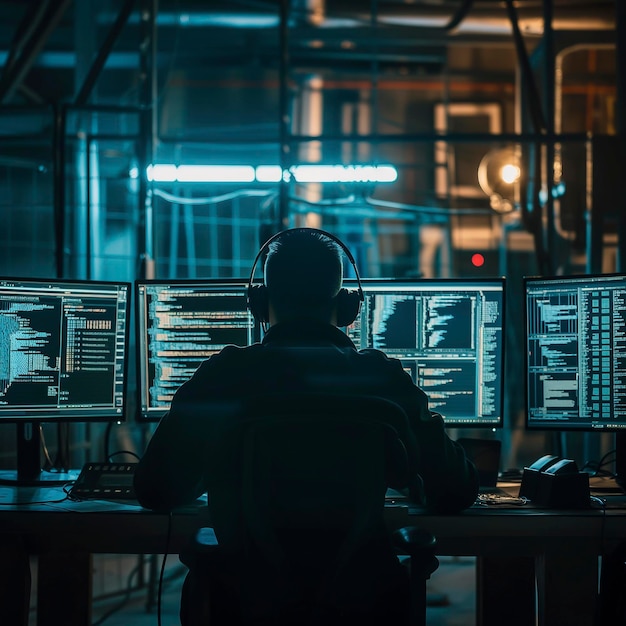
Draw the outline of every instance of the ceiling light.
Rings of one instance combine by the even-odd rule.
[[[156,182],[180,182],[246,183],[277,183],[282,180],[287,182],[293,179],[296,183],[387,183],[396,181],[398,174],[395,167],[388,165],[299,165],[284,170],[278,165],[264,165],[255,167],[247,165],[191,165],[155,164],[147,168],[148,180]],[[132,178],[136,178],[138,174],[137,168],[131,168],[128,175]]]
[[[478,169],[478,181],[481,188],[489,198],[491,209],[502,213],[509,212],[519,207],[519,203],[521,171],[520,157],[517,148],[513,146],[507,146],[490,150],[481,160]]]

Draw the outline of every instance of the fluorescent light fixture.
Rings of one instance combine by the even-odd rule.
[[[252,166],[218,165],[181,165],[177,166],[172,164],[157,164],[148,166],[147,173],[148,180],[159,182],[253,182],[255,179],[255,171]]]
[[[175,182],[177,179],[177,168],[175,165],[165,164],[156,164],[154,165],[149,165],[147,169],[147,176],[148,180],[160,182]]]
[[[280,182],[283,176],[283,172],[280,166],[274,165],[267,166],[258,166],[256,169],[256,180],[259,182]]]
[[[394,182],[397,178],[397,172],[395,168],[389,165],[381,166],[374,166],[310,165],[301,165],[290,168],[296,182],[304,183],[311,182],[341,182],[360,183],[383,182]]]
[[[392,165],[302,165],[294,166],[284,171],[277,165],[250,166],[230,165],[189,165],[155,164],[148,167],[147,172],[148,180],[156,182],[191,182],[248,183],[252,182],[267,183],[276,183],[282,180],[288,181],[292,179],[299,183],[384,183],[397,181],[397,170]],[[136,177],[138,172],[132,169],[129,176]]]
[[[177,168],[177,180],[181,182],[253,182],[255,179],[255,172],[253,166],[237,166],[179,165]]]
[[[276,15],[254,14],[243,14],[220,12],[222,13],[209,13],[193,12],[195,13],[171,14],[157,17],[157,23],[160,25],[166,23],[170,25],[178,23],[182,26],[195,27],[217,26],[231,28],[270,28],[278,26],[280,22],[280,18]]]

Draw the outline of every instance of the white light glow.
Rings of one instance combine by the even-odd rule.
[[[503,181],[508,184],[511,184],[515,182],[520,178],[521,172],[520,167],[516,165],[512,164],[506,164],[501,168],[500,172],[500,176]]]
[[[317,182],[349,182],[353,183],[384,182],[394,182],[397,178],[397,172],[395,168],[389,165],[383,166],[353,166],[331,165],[302,165],[292,167],[291,170],[295,180],[300,183]]]
[[[177,168],[177,180],[180,182],[253,182],[255,179],[255,172],[252,166],[190,165],[179,165]]]
[[[256,180],[259,182],[279,182],[282,177],[282,170],[280,166],[258,166],[256,169]]]
[[[148,165],[147,172],[147,177],[149,181],[164,182],[175,182],[177,179],[177,169],[175,165],[162,164]]]
[[[148,180],[156,182],[200,182],[247,183],[251,182],[274,183],[293,178],[297,183],[387,183],[397,181],[398,174],[396,168],[390,165],[373,166],[369,165],[298,165],[284,171],[277,165],[252,166],[218,165],[188,165],[156,164],[148,167],[147,172]],[[137,172],[129,172],[130,177],[136,177]]]

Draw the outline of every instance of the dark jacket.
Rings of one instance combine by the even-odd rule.
[[[365,394],[390,399],[404,408],[409,423],[395,425],[406,447],[412,476],[411,493],[433,511],[455,512],[472,505],[478,492],[477,471],[467,459],[461,447],[446,435],[441,415],[429,411],[426,394],[415,385],[398,360],[386,357],[381,351],[370,349],[358,351],[345,333],[328,324],[281,323],[270,328],[262,342],[245,348],[229,346],[203,363],[189,381],[182,385],[173,398],[170,411],[161,420],[136,470],[135,489],[138,500],[144,507],[165,511],[190,502],[208,490],[211,480],[211,460],[228,453],[222,436],[231,420],[241,418],[241,400],[260,394],[321,390],[330,393]]]

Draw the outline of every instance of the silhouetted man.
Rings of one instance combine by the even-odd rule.
[[[170,410],[158,426],[136,471],[135,490],[141,504],[152,509],[167,510],[192,501],[207,491],[210,499],[212,482],[222,480],[230,451],[224,436],[232,422],[250,416],[241,412],[246,400],[262,394],[306,392],[377,396],[391,400],[404,409],[407,419],[401,424],[394,424],[407,450],[411,482],[405,486],[414,498],[433,511],[455,512],[471,505],[477,496],[478,482],[476,469],[466,458],[462,448],[447,436],[441,416],[430,411],[426,394],[416,386],[399,361],[375,349],[358,350],[340,327],[350,324],[357,316],[360,303],[359,294],[342,288],[343,272],[342,249],[353,263],[349,250],[334,236],[314,229],[292,229],[279,234],[263,247],[257,259],[267,250],[263,285],[249,285],[249,308],[267,329],[262,341],[249,347],[228,346],[202,364],[190,380],[181,386],[174,396]],[[236,459],[230,459],[235,474]]]

